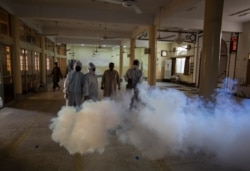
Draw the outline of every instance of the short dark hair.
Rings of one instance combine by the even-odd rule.
[[[133,65],[139,65],[140,61],[139,63],[139,60],[135,59],[133,63]]]
[[[76,66],[75,69],[78,73],[81,69],[81,66]]]

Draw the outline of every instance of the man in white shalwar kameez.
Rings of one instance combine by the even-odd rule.
[[[98,99],[98,86],[97,75],[95,74],[95,70],[96,68],[94,64],[90,62],[88,67],[89,71],[86,75],[85,73],[85,77],[84,92],[84,100],[88,100],[90,99],[94,101],[97,101]]]

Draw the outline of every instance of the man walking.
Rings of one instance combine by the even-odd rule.
[[[133,67],[127,70],[126,74],[125,75],[125,81],[127,82],[126,89],[129,91],[134,90],[134,92],[133,96],[131,100],[130,108],[136,107],[135,106],[135,101],[139,102],[139,88],[138,90],[137,85],[143,81],[143,74],[141,70],[139,68],[139,64],[140,64],[138,60],[136,58],[133,62]]]
[[[60,89],[60,87],[58,83],[61,77],[61,80],[63,78],[60,68],[59,69],[58,64],[56,61],[54,64],[54,67],[51,74],[49,75],[52,76],[53,76],[53,90],[54,92],[57,86],[58,88],[59,91]]]

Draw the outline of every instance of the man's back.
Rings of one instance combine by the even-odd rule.
[[[97,77],[93,71],[89,71],[89,72],[85,74],[84,92],[85,95],[83,96],[90,96],[88,97],[94,99],[92,100],[97,100],[98,92],[98,84]]]
[[[54,80],[58,80],[59,82],[59,80],[62,76],[60,68],[57,66],[55,67],[54,67],[52,72],[53,78]]]
[[[129,68],[125,75],[125,79],[128,83],[128,87],[126,88],[135,88],[138,83],[142,82],[143,78],[142,71],[138,69],[134,68],[130,68],[130,70]]]
[[[103,74],[101,82],[101,86],[104,92],[103,91],[103,96],[105,97],[109,97],[115,94],[115,93],[117,89],[117,86],[120,90],[120,82],[119,73],[115,70],[105,70],[104,74]]]
[[[80,72],[74,71],[70,71],[68,74],[68,79],[67,77],[69,84],[68,83],[69,87],[68,85],[68,91],[78,93],[83,93],[84,79],[84,75],[83,73],[79,71]]]

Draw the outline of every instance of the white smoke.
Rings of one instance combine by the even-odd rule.
[[[228,165],[245,169],[250,169],[249,160],[250,162],[250,104],[249,100],[235,101],[230,95],[223,93],[218,94],[214,103],[207,103],[197,96],[188,97],[183,93],[174,89],[169,89],[161,90],[157,88],[150,88],[144,85],[140,87],[140,96],[142,101],[135,109],[129,110],[129,95],[115,102],[107,100],[96,102],[88,102],[84,103],[81,111],[77,112],[73,108],[65,107],[58,113],[58,117],[52,120],[51,129],[53,130],[52,139],[67,149],[71,154],[78,153],[84,154],[90,152],[103,152],[105,146],[109,143],[108,130],[120,127],[116,131],[117,136],[121,142],[133,145],[142,152],[142,154],[152,159],[160,159],[170,155],[176,155],[187,154],[191,152],[202,152],[208,155],[214,156],[217,161]]]
[[[121,106],[112,101],[105,100],[100,102],[85,102],[82,107],[83,109],[79,111],[72,107],[63,107],[59,112],[57,118],[53,118],[50,127],[53,131],[52,135],[52,139],[56,142],[63,146],[68,150],[70,154],[80,153],[81,154],[96,152],[102,153],[109,142],[107,131],[112,128],[116,127],[120,122]]]

